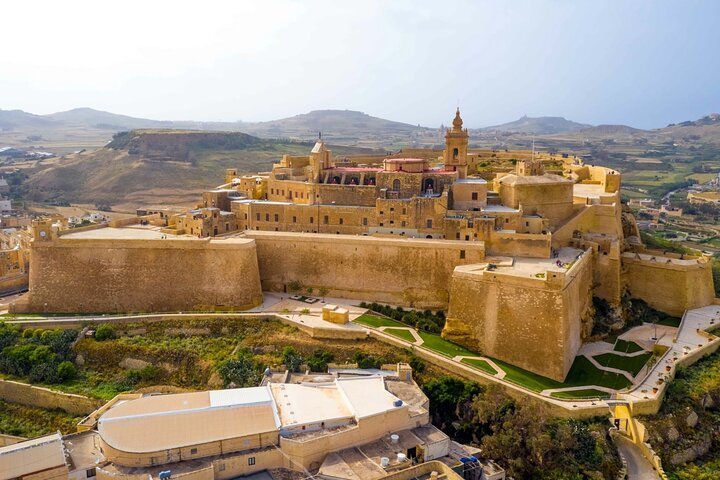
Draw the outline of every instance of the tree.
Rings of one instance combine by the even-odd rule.
[[[57,376],[60,383],[64,382],[72,379],[76,377],[77,373],[75,365],[69,361],[63,361],[58,365],[57,370]]]
[[[218,371],[226,386],[232,384],[237,388],[257,386],[259,382],[261,374],[258,365],[247,356],[244,355],[239,358],[234,360],[226,360],[219,365]]]
[[[328,288],[323,286],[318,289],[318,294],[323,298],[323,302],[329,291]]]
[[[324,349],[317,349],[307,358],[306,362],[311,372],[327,372],[328,367],[328,363],[334,361],[334,355],[330,352]]]
[[[283,363],[288,370],[292,372],[298,372],[300,367],[303,362],[303,358],[296,350],[293,346],[284,346],[282,353],[282,359]]]
[[[0,322],[0,350],[12,345],[18,340],[19,336],[19,332],[17,328],[13,325],[8,324],[4,322]]]

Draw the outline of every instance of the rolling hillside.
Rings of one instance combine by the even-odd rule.
[[[299,155],[308,154],[312,144],[273,141],[235,132],[180,131],[164,130],[137,130],[116,136],[108,146],[94,151],[71,154],[37,163],[23,170],[24,179],[22,189],[24,199],[37,202],[98,204],[105,203],[125,209],[151,204],[182,204],[191,205],[198,201],[202,191],[222,183],[225,168],[237,168],[241,172],[253,173],[259,171],[266,171],[286,153]],[[373,150],[345,147],[332,147],[337,154],[373,153]]]
[[[482,131],[510,132],[540,135],[577,131],[591,127],[591,125],[583,124],[571,121],[561,117],[532,117],[524,116],[515,121],[493,126],[483,128]]]

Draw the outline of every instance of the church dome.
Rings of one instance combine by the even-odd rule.
[[[454,117],[453,122],[453,128],[458,129],[462,128],[463,122],[462,118],[460,116],[459,107],[456,111],[455,119]]]

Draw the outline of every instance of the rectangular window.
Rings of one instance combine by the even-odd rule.
[[[466,252],[464,251],[466,250],[460,250],[460,259],[465,259]]]
[[[248,460],[248,465],[251,466],[255,465],[255,457],[249,457]]]
[[[258,213],[256,213],[256,220],[259,221],[260,221],[260,214]]]
[[[297,219],[296,216],[293,216],[292,218],[292,222],[295,223],[297,223]]]
[[[329,218],[328,216],[324,216],[323,222],[324,224],[328,224],[329,222]]]
[[[505,220],[506,225],[508,222],[509,224],[509,220],[507,217]]]
[[[472,200],[478,200],[478,193],[476,192],[472,192],[472,196],[471,194]]]
[[[248,216],[246,212],[244,215],[244,219],[247,220],[248,218]]]
[[[390,210],[390,212],[394,212],[394,208],[391,207]]]
[[[363,218],[362,222],[363,226],[367,226],[368,224],[368,220],[367,218]]]
[[[405,215],[406,213],[406,208],[403,208],[402,210],[402,214]]]
[[[339,223],[341,226],[344,222],[343,223],[343,218],[341,218],[339,219]]]
[[[433,223],[432,219],[427,219],[426,224],[427,228],[432,228],[433,224]]]
[[[469,241],[470,239],[469,235],[465,235],[465,241]]]
[[[313,224],[314,222],[314,217],[310,217],[309,221],[310,219],[310,222],[308,223]]]
[[[460,238],[460,232],[456,232],[456,239],[459,240]]]
[[[382,215],[385,213],[382,211],[379,212],[381,216]]]
[[[266,213],[265,216],[265,221],[269,221],[270,219],[269,213]]]
[[[198,454],[197,453],[197,448],[191,448],[190,453],[192,455]]]
[[[275,214],[274,216],[274,220],[275,222],[279,222],[279,214]]]
[[[526,221],[525,224],[526,227],[529,227],[529,222]]]
[[[91,468],[86,470],[86,478],[91,478],[96,477],[96,470],[95,468]]]
[[[402,227],[405,227],[406,226],[406,222],[404,221],[402,221],[401,224]]]

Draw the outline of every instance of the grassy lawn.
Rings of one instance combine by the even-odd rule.
[[[487,361],[480,359],[464,359],[460,362],[466,364],[492,375],[496,375],[498,373]]]
[[[459,355],[466,356],[478,356],[477,352],[471,352],[463,347],[443,339],[440,335],[421,331],[417,332],[424,341],[423,346],[438,353],[452,358]]]
[[[383,326],[390,327],[409,327],[402,323],[392,319],[369,314],[363,314],[363,315],[352,321],[365,325],[376,328],[383,327]]]
[[[677,328],[680,324],[682,318],[676,317],[667,316],[657,321],[657,324],[660,325],[668,326]]]
[[[603,399],[611,397],[609,393],[593,389],[581,389],[583,390],[578,390],[562,392],[555,392],[551,394],[552,397],[564,399],[578,399],[599,398]]]
[[[383,331],[394,336],[411,343],[414,343],[416,340],[410,331],[406,329],[396,328],[388,328]]]
[[[630,386],[630,381],[622,375],[599,370],[585,356],[577,356],[564,383],[565,386],[597,385],[614,389],[620,389]]]
[[[642,369],[652,355],[650,352],[633,357],[627,357],[609,353],[598,355],[593,357],[597,362],[604,366],[623,370],[629,372],[635,377]]]
[[[59,430],[65,434],[74,432],[76,424],[82,417],[76,417],[59,410],[48,410],[11,403],[0,400],[0,433],[31,438],[56,432]]]
[[[614,346],[614,351],[622,352],[627,353],[633,353],[638,352],[644,350],[643,348],[636,343],[618,339]]]
[[[508,381],[529,389],[536,392],[540,392],[545,389],[560,388],[570,386],[554,380],[550,379],[496,359],[492,359],[497,365],[505,371],[506,375],[504,378]]]

